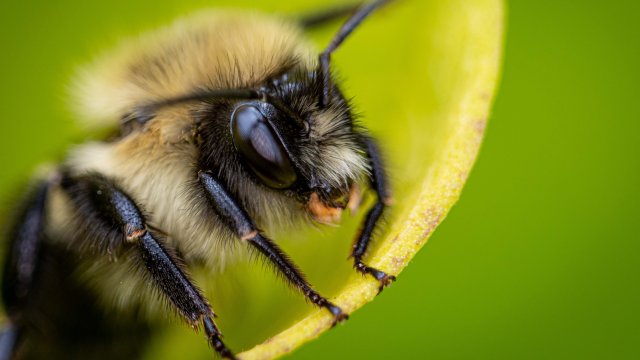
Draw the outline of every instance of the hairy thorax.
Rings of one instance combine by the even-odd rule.
[[[281,68],[296,66],[308,67],[315,51],[303,37],[298,24],[281,18],[265,17],[258,14],[240,17],[233,11],[208,10],[177,21],[164,29],[122,42],[115,51],[102,55],[92,64],[81,69],[74,83],[72,104],[82,125],[92,129],[118,127],[138,106],[207,88],[251,87],[264,82],[266,77]],[[194,185],[198,175],[198,153],[193,132],[195,124],[191,108],[179,106],[163,112],[143,125],[135,124],[114,141],[89,143],[73,146],[62,166],[76,174],[99,173],[112,178],[143,207],[150,216],[150,224],[167,233],[167,241],[183,253],[187,262],[204,264],[212,270],[222,269],[228,260],[235,260],[242,251],[237,247],[227,246],[234,236],[206,208],[201,195]],[[303,205],[291,198],[249,181],[240,184],[230,183],[225,185],[239,193],[239,200],[262,229],[272,232],[309,220],[308,212],[300,210]],[[72,222],[66,221],[69,203],[58,190],[52,198],[52,230],[61,241],[74,231]]]

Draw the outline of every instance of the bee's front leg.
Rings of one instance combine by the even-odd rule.
[[[363,260],[371,241],[372,236],[385,210],[392,202],[387,186],[386,176],[378,149],[372,139],[363,136],[367,149],[367,153],[372,169],[371,182],[372,186],[376,192],[378,198],[377,202],[367,215],[354,244],[352,252],[349,257],[354,259],[354,268],[363,275],[370,274],[379,282],[378,294],[386,287],[390,286],[391,282],[396,280],[396,277],[366,265]]]

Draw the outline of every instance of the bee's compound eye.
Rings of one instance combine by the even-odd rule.
[[[251,105],[242,105],[234,110],[231,121],[231,128],[234,144],[240,155],[258,177],[268,186],[279,189],[287,188],[295,182],[297,175],[279,138],[266,119],[258,109]]]

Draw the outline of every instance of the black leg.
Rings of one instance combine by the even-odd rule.
[[[12,324],[7,324],[0,335],[0,360],[11,360],[15,351],[17,348],[18,341],[18,337],[19,333],[17,328]]]
[[[95,236],[88,237],[81,233],[82,241],[98,241],[97,248],[104,250],[117,251],[134,245],[138,257],[144,264],[145,272],[153,281],[160,294],[166,296],[182,318],[189,324],[196,327],[202,326],[209,342],[222,357],[234,359],[233,353],[221,342],[221,334],[213,320],[215,316],[207,300],[190,278],[180,259],[164,245],[157,234],[150,231],[146,224],[146,218],[135,202],[111,181],[99,175],[91,175],[74,177],[64,173],[61,183],[62,187],[70,197],[77,210],[77,218],[80,223],[78,227],[86,229]]]
[[[377,225],[383,214],[384,210],[392,201],[386,183],[386,177],[378,150],[373,140],[366,138],[362,139],[366,143],[367,152],[372,168],[371,183],[378,196],[378,201],[368,213],[354,244],[352,252],[350,256],[354,259],[354,266],[356,270],[364,275],[369,273],[376,278],[380,283],[379,292],[381,292],[385,286],[389,287],[391,282],[396,280],[395,276],[387,274],[374,268],[368,266],[362,261],[371,242],[372,237]]]
[[[352,33],[354,29],[358,27],[363,20],[370,15],[373,11],[391,1],[393,0],[376,0],[363,5],[346,21],[332,39],[323,52],[319,55],[320,69],[320,74],[322,75],[324,87],[323,88],[323,97],[321,104],[325,106],[328,106],[331,100],[331,90],[332,88],[330,74],[330,58],[332,53],[337,50],[346,38]]]
[[[41,253],[45,220],[45,210],[49,183],[43,183],[30,195],[18,215],[15,225],[9,234],[10,243],[7,254],[3,276],[2,295],[6,312],[10,320],[11,324],[7,326],[0,339],[0,359],[10,359],[17,348],[21,339],[21,335],[30,312],[35,305],[36,277],[41,266]]]
[[[241,241],[246,242],[266,258],[269,264],[273,266],[274,270],[294,288],[299,290],[315,305],[326,308],[334,317],[334,326],[337,322],[347,320],[349,316],[328,300],[317,293],[306,280],[301,272],[281,249],[271,240],[262,234],[253,221],[242,207],[236,202],[222,185],[209,172],[199,172],[199,181],[213,210],[227,225]]]

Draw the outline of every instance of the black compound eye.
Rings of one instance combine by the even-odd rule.
[[[257,108],[251,105],[242,105],[234,110],[231,121],[231,127],[233,139],[236,148],[244,160],[258,177],[268,186],[279,189],[287,188],[295,182],[297,175],[279,138],[267,120]]]

